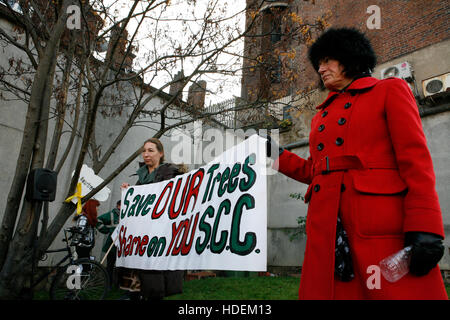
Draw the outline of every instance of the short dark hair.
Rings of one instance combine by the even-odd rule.
[[[308,53],[308,57],[314,68],[318,72],[320,61],[325,58],[333,59],[338,61],[344,66],[344,72],[347,77],[352,78],[362,74],[371,74],[376,64],[377,58],[369,40],[362,32],[354,28],[330,28],[322,34],[318,38],[309,49]]]

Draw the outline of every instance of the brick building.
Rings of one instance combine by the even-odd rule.
[[[244,71],[241,97],[249,101],[254,101],[259,98],[271,100],[298,93],[318,87],[319,78],[307,59],[307,46],[325,27],[355,27],[366,33],[371,41],[378,58],[378,66],[383,65],[397,58],[404,57],[421,49],[443,43],[449,39],[450,17],[450,6],[447,0],[422,1],[418,0],[363,0],[359,1],[339,0],[293,0],[277,1],[247,0],[247,25],[257,16],[252,31],[245,41]],[[429,63],[440,65],[435,74],[423,72],[425,78],[439,75],[439,71],[450,72],[448,61],[444,66],[430,56]],[[421,71],[412,64],[411,68],[416,72],[416,84],[419,92],[418,96],[423,97],[420,79]],[[373,24],[374,14],[379,14],[378,27]],[[446,48],[447,57],[441,56],[442,61],[448,57],[448,43]],[[294,79],[289,80],[294,72],[296,73]],[[374,72],[374,76],[380,76]]]

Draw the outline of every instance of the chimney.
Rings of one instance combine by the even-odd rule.
[[[135,55],[130,51],[126,57],[122,64],[122,61],[125,55],[128,45],[128,39],[127,41],[128,34],[127,29],[123,30],[121,37],[120,32],[122,25],[115,25],[111,31],[111,35],[107,50],[106,61],[111,57],[114,44],[118,41],[114,54],[112,58],[112,62],[111,66],[115,69],[119,69],[122,66],[122,69],[131,69],[132,65]]]
[[[195,82],[189,87],[188,97],[187,101],[188,105],[193,105],[195,108],[202,109],[204,108],[205,100],[206,89],[207,85],[206,81],[202,80]]]
[[[175,76],[173,80],[175,81],[170,85],[169,94],[173,96],[177,96],[177,98],[182,99],[182,92],[184,85],[184,81],[181,80],[184,78],[184,74],[183,70],[180,70]]]

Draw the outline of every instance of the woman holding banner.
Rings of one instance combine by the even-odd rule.
[[[170,295],[181,293],[184,273],[182,270],[172,271],[165,270],[163,271],[128,269],[122,268],[122,284],[120,288],[133,292],[130,296],[131,299],[145,300],[156,299],[161,299]],[[164,163],[164,147],[158,138],[150,138],[143,143],[142,151],[143,163],[140,163],[141,167],[137,171],[138,180],[135,185],[141,185],[155,183],[163,181],[184,173],[184,168],[174,164]],[[120,188],[129,188],[129,183],[123,183]]]
[[[275,150],[275,166],[280,172],[309,186],[305,196],[305,202],[309,202],[306,227],[307,241],[299,291],[299,299],[448,299],[437,262],[441,259],[444,249],[442,242],[444,235],[442,216],[435,186],[435,177],[432,160],[427,145],[415,99],[407,83],[397,77],[379,80],[369,76],[376,63],[376,57],[368,39],[357,30],[345,28],[335,29],[331,28],[319,37],[309,50],[309,59],[330,93],[325,101],[317,107],[318,111],[312,120],[309,140],[310,158],[304,159],[286,150],[278,149],[268,138],[268,150]],[[378,265],[381,260],[407,246],[411,246],[410,272],[395,283],[387,282],[380,274]]]

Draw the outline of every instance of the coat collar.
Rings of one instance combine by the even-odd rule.
[[[150,173],[149,173],[147,165],[144,164],[144,165],[139,168],[136,173],[137,173],[139,180],[140,183],[143,184],[147,184],[151,183],[155,180],[156,174],[158,170],[161,166],[162,164],[156,168]]]
[[[339,94],[344,92],[347,91],[357,93],[355,92],[361,91],[372,88],[372,87],[376,85],[380,80],[377,79],[372,77],[364,77],[354,80],[345,90],[339,91],[331,91],[323,103],[316,107],[318,109],[322,109],[328,106]]]

